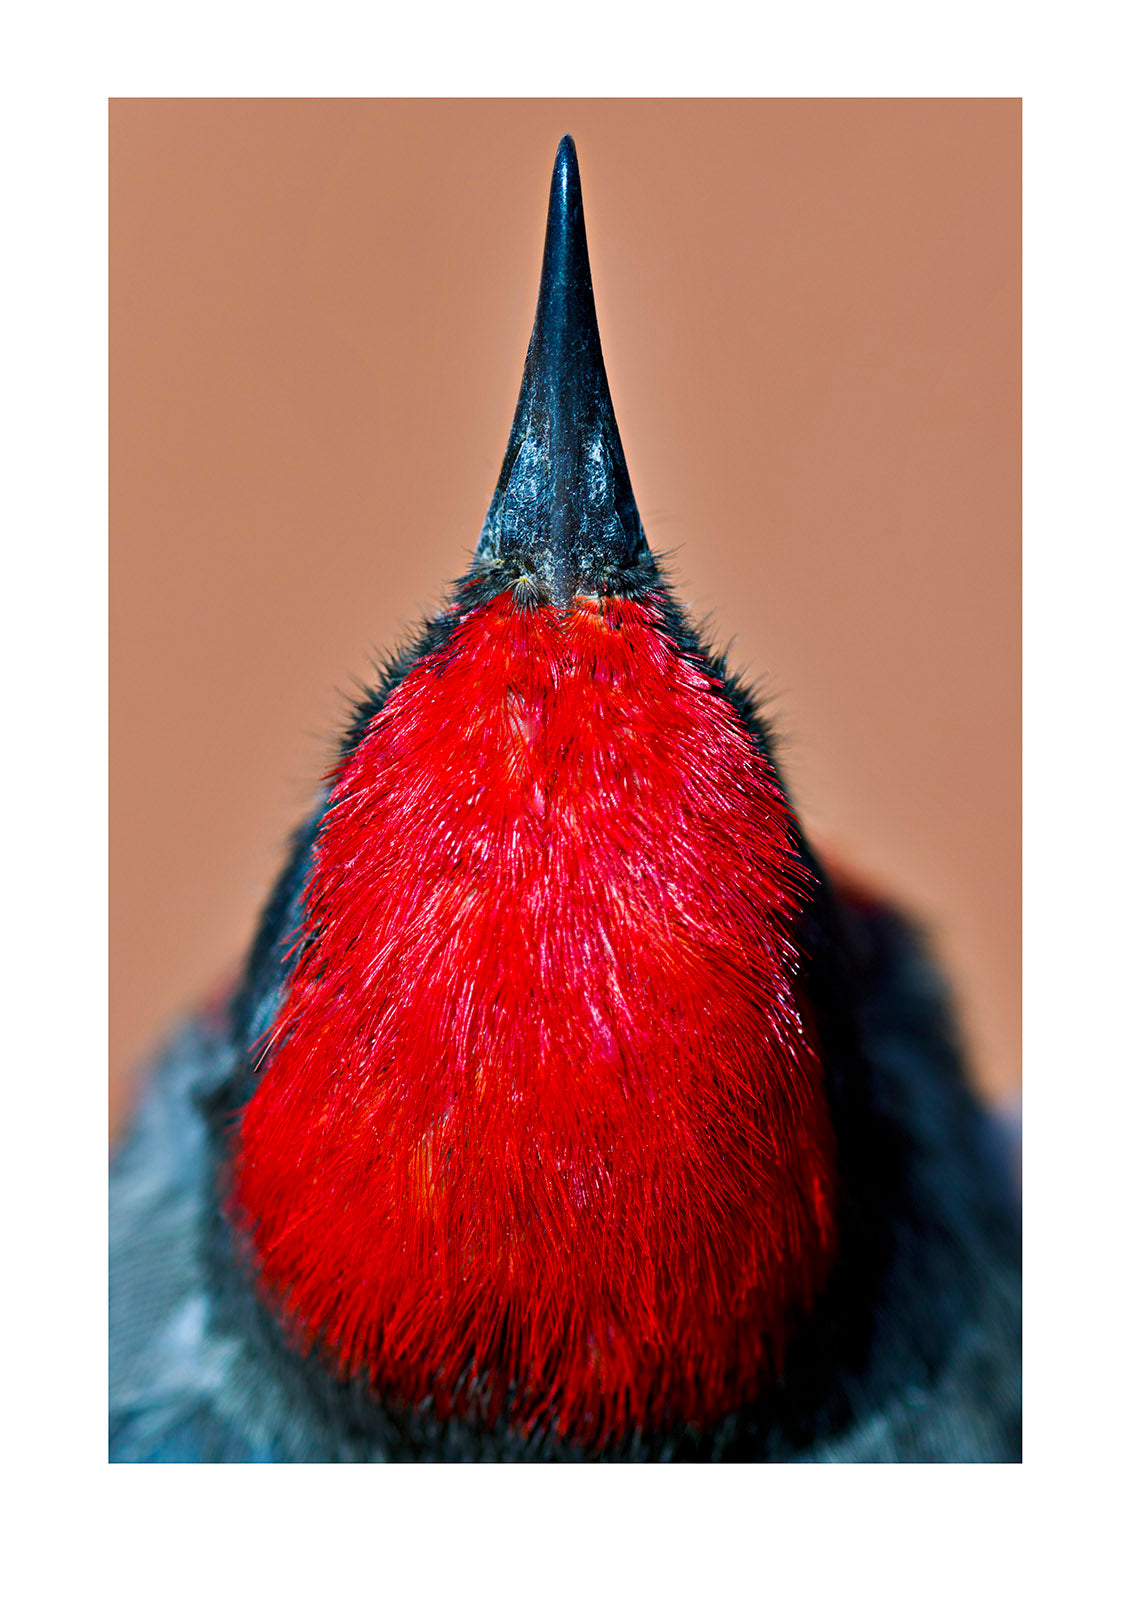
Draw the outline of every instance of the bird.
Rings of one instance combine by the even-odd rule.
[[[296,831],[235,989],[175,1030],[110,1168],[110,1459],[115,1462],[1015,1461],[1020,1459],[1020,1205],[1000,1128],[970,1087],[947,986],[918,927],[882,897],[824,860],[803,830],[759,699],[701,636],[645,537],[617,427],[599,338],[576,149],[564,136],[553,165],[537,310],[501,471],[469,569],[358,702],[311,814]]]

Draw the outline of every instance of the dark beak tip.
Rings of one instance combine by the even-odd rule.
[[[580,175],[575,144],[571,135],[565,133],[560,140],[556,152],[553,173],[555,187],[559,189],[580,191]]]

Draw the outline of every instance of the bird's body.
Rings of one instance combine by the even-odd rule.
[[[835,885],[802,836],[753,701],[699,642],[647,549],[631,495],[597,341],[573,148],[564,140],[555,173],[539,312],[507,458],[471,574],[363,706],[267,910],[238,994],[175,1039],[117,1163],[112,1187],[112,1455],[119,1460],[655,1459],[1012,1460],[1019,1451],[1017,1239],[1013,1200],[953,1044],[945,997],[914,935],[897,915]]]

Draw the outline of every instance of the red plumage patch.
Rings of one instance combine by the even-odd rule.
[[[792,1311],[812,1301],[832,1253],[832,1140],[818,1065],[799,1014],[790,921],[806,890],[787,805],[771,768],[703,664],[682,655],[660,629],[657,605],[613,599],[523,610],[506,594],[467,614],[442,649],[413,666],[334,777],[307,897],[307,944],[280,1011],[265,1077],[243,1114],[235,1150],[232,1200],[251,1240],[264,1285],[306,1348],[319,1341],[345,1374],[365,1373],[382,1393],[449,1411],[508,1416],[520,1428],[554,1421],[566,1436],[592,1445],[637,1427],[709,1423],[751,1396],[780,1355]]]

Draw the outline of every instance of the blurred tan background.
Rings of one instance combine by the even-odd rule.
[[[767,679],[794,793],[809,831],[925,919],[956,986],[976,1074],[989,1094],[1009,1096],[1020,1079],[1020,102],[1003,100],[585,101],[118,100],[111,103],[111,1110],[120,1117],[135,1072],[171,1021],[233,969],[346,714],[344,694],[467,564],[501,461],[534,310],[550,164],[563,131],[577,140],[606,364],[638,502],[654,549],[672,552],[681,593],[750,674]]]

